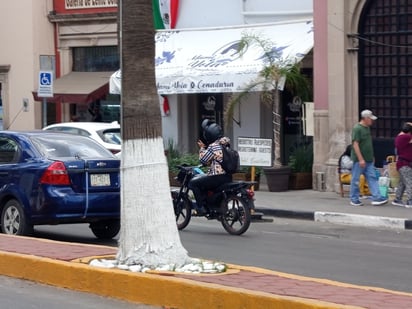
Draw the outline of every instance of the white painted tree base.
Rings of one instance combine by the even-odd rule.
[[[131,265],[119,264],[117,260],[103,259],[95,259],[90,262],[91,266],[109,269],[113,269],[115,268],[128,271],[135,272],[142,272],[144,273],[152,270],[161,272],[164,271],[170,272],[171,271],[178,273],[189,273],[193,274],[208,273],[220,273],[224,272],[228,269],[225,264],[216,262],[208,261],[203,261],[199,259],[192,259],[191,263],[178,267],[173,264],[159,266],[151,268],[141,265]]]
[[[168,175],[168,169],[162,138],[150,139],[127,140],[123,142],[121,180],[121,226],[117,264],[144,269],[154,269],[166,265],[173,265],[177,268],[192,262],[181,242],[177,228],[170,191],[170,185]]]

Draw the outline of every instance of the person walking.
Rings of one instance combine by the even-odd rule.
[[[361,119],[359,123],[355,125],[352,131],[352,148],[351,157],[353,162],[351,183],[350,190],[350,204],[353,206],[362,206],[363,204],[360,200],[359,183],[362,173],[365,177],[370,191],[372,195],[372,205],[377,206],[385,204],[388,202],[387,198],[383,197],[380,193],[378,181],[378,177],[375,170],[374,163],[374,153],[371,133],[370,128],[377,117],[369,110],[365,110],[361,112]]]
[[[395,146],[398,158],[396,163],[400,176],[400,183],[397,188],[396,193],[395,199],[392,204],[398,206],[404,206],[408,208],[412,208],[412,134],[412,125],[409,123],[405,123],[402,128],[402,132],[396,137],[395,142]],[[406,205],[402,200],[402,196],[405,190],[407,198]]]
[[[339,173],[340,181],[344,184],[349,184],[351,183],[352,173],[353,162],[351,158],[352,145],[348,145],[345,150],[345,151],[340,157],[338,162],[339,166]],[[367,198],[370,196],[370,192],[367,184],[364,175],[360,175],[359,186],[361,198]]]

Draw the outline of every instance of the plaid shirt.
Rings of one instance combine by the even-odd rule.
[[[201,148],[199,152],[199,158],[201,163],[206,166],[209,166],[208,175],[221,175],[226,174],[222,166],[223,159],[223,155],[222,146],[230,143],[230,138],[224,137],[211,144],[206,148]]]

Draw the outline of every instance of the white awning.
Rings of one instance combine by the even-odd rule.
[[[121,94],[121,70],[119,70],[115,72],[110,76],[109,87],[109,92],[112,94]]]
[[[155,39],[156,43],[156,55],[155,59],[156,71],[156,83],[159,94],[207,93],[238,92],[242,91],[247,84],[256,79],[264,64],[264,57],[262,49],[257,47],[249,47],[243,55],[239,54],[239,42],[244,34],[253,34],[265,40],[274,42],[273,51],[279,53],[283,60],[299,62],[313,47],[313,22],[309,21],[303,21],[214,29],[190,30],[163,30],[157,31]],[[110,81],[110,88],[114,91],[120,90],[119,75],[113,75]]]

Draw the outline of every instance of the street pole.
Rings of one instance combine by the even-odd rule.
[[[43,128],[47,126],[47,101],[46,97],[43,97],[42,109],[43,111]]]

